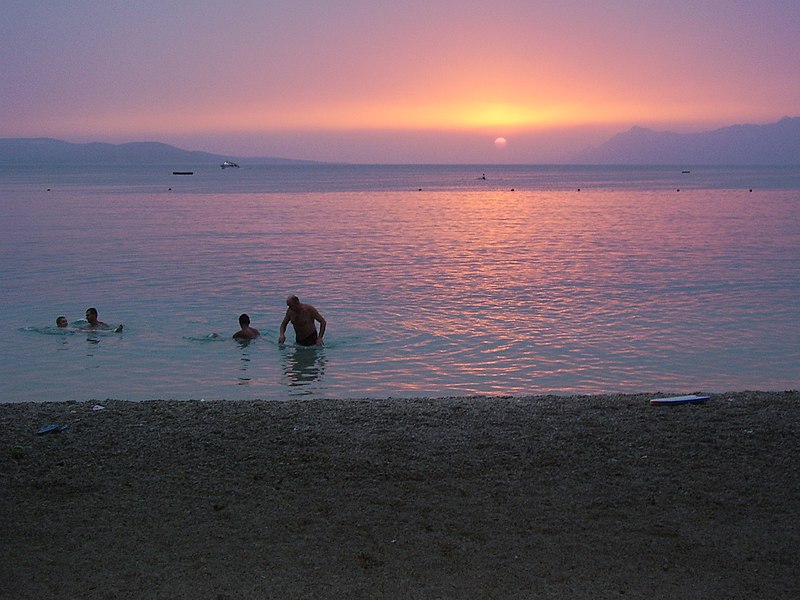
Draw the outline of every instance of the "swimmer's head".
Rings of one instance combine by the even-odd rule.
[[[68,327],[68,321],[65,316],[58,316],[56,320],[56,326],[60,328],[64,328]]]
[[[88,308],[85,313],[86,319],[89,323],[93,323],[97,320],[98,314],[97,309],[95,308]]]
[[[287,298],[287,299],[286,303],[289,308],[295,309],[300,303],[299,299],[296,295],[292,295]]]
[[[239,318],[239,323],[242,328],[249,326],[250,322],[250,317],[246,314],[241,314]]]

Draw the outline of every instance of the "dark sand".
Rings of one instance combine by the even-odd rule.
[[[800,392],[715,394],[706,404],[652,408],[649,395],[619,396],[267,402],[105,401],[103,411],[92,411],[94,403],[2,404],[0,410],[0,595],[3,599],[88,598],[241,599],[272,598],[545,598],[772,599],[800,597]],[[47,423],[71,424],[65,432],[35,435]]]

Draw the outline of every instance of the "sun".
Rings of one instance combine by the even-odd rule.
[[[494,140],[494,144],[497,149],[502,149],[506,147],[507,143],[507,142],[506,138],[502,137],[498,137]]]

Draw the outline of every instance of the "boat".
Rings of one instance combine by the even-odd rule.
[[[173,175],[192,175],[194,174],[193,171],[173,171]]]
[[[220,165],[222,169],[231,168],[239,168],[238,164],[234,162],[225,160],[221,165]]]

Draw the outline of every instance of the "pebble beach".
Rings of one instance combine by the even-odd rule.
[[[649,401],[659,394],[358,400],[29,402],[0,404],[0,597],[9,599],[78,598],[88,599],[411,598],[662,598],[797,598],[800,594],[800,466],[796,454],[800,444],[800,392],[711,393],[707,403],[652,407]]]

